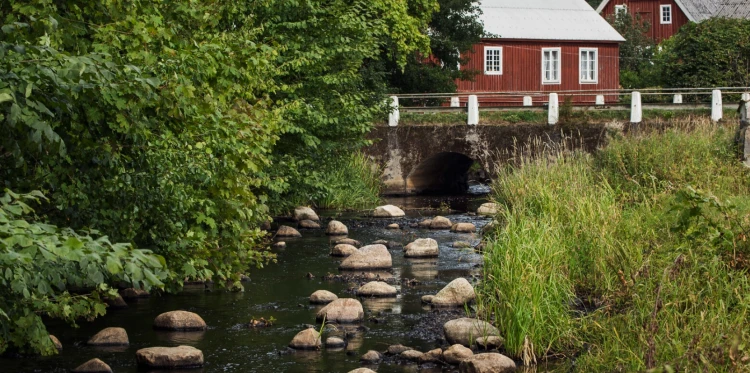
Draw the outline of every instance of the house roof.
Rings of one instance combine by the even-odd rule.
[[[583,0],[482,0],[479,5],[483,13],[480,17],[484,24],[485,32],[503,39],[553,40],[601,41],[621,42],[625,40],[616,30]]]
[[[746,0],[674,0],[677,4],[691,21],[700,22],[713,17],[742,18],[746,18],[750,19],[750,1]],[[604,8],[611,0],[603,0],[597,9],[597,12],[601,12]]]

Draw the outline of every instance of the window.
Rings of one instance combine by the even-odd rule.
[[[671,24],[672,22],[672,9],[671,5],[661,5],[660,10],[661,8],[661,24]]]
[[[579,53],[580,61],[580,69],[579,73],[580,77],[580,83],[598,83],[598,49],[594,48],[581,48]]]
[[[560,84],[560,54],[561,56],[560,48],[544,48],[542,51],[542,84]]]
[[[627,5],[623,4],[624,5],[615,5],[615,15],[618,16],[622,14],[627,14]]]
[[[485,47],[485,62],[484,67],[485,75],[502,75],[502,47]]]

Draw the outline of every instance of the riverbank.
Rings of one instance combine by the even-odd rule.
[[[750,230],[750,173],[738,161],[733,147],[734,125],[717,126],[704,119],[686,118],[665,129],[640,131],[612,138],[607,147],[593,154],[570,153],[560,149],[522,162],[517,168],[505,170],[496,179],[494,197],[502,208],[498,218],[502,223],[487,243],[483,281],[479,293],[479,310],[504,333],[508,355],[530,362],[551,357],[570,357],[579,371],[739,371],[750,368],[750,332],[746,326],[750,311],[750,283],[748,276],[750,249],[746,236]]]

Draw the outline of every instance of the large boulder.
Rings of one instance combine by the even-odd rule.
[[[429,228],[431,229],[438,230],[443,230],[450,229],[452,225],[451,221],[449,219],[442,216],[437,216],[432,219],[431,220]]]
[[[394,287],[384,282],[378,281],[373,281],[367,283],[359,288],[357,291],[357,295],[367,297],[395,297],[397,294],[397,289]]]
[[[453,280],[435,295],[431,302],[432,305],[440,307],[458,307],[470,302],[476,298],[476,295],[473,286],[464,278],[458,278]]]
[[[116,327],[110,327],[102,330],[96,334],[88,340],[87,344],[93,346],[124,346],[129,345],[129,341],[127,333],[124,328]]]
[[[447,349],[443,352],[443,358],[447,363],[457,365],[462,361],[473,356],[472,350],[462,345],[458,344],[454,344]]]
[[[276,235],[278,237],[300,237],[302,236],[298,230],[289,226],[283,225],[278,228]]]
[[[333,220],[329,222],[325,233],[328,235],[338,236],[341,235],[347,235],[348,233],[348,229],[342,222],[335,220]]]
[[[459,344],[470,347],[478,337],[499,336],[500,334],[498,329],[486,322],[471,318],[461,318],[449,321],[444,324],[444,333],[447,341],[452,344]]]
[[[502,373],[515,371],[516,365],[514,361],[508,357],[498,353],[480,353],[482,354],[477,354],[462,361],[459,366],[460,373]]]
[[[406,245],[404,249],[404,256],[408,258],[414,258],[437,257],[439,254],[439,249],[437,241],[431,238],[421,238],[423,239],[418,239]]]
[[[321,220],[314,210],[308,207],[301,207],[303,206],[295,208],[294,213],[294,219],[297,221],[309,220],[317,222]]]
[[[309,328],[302,331],[297,334],[290,343],[289,347],[299,350],[315,350],[319,349],[322,344],[321,339],[320,333],[313,328]]]
[[[364,313],[362,305],[358,300],[349,298],[341,298],[336,300],[335,300],[324,307],[317,313],[316,320],[321,321],[325,319],[326,322],[339,323],[356,323],[364,319]]]
[[[452,225],[450,229],[452,231],[450,232],[461,233],[473,233],[477,230],[476,229],[475,225],[471,223],[459,223]]]
[[[347,257],[357,252],[358,250],[356,247],[348,244],[338,244],[332,248],[330,255],[332,256],[341,257]]]
[[[495,203],[490,203],[492,202],[488,203],[485,203],[480,206],[477,211],[477,215],[492,216],[497,215],[498,211],[498,205]]]
[[[317,229],[321,228],[319,224],[316,222],[312,220],[303,220],[299,222],[299,228],[304,229]]]
[[[364,247],[363,247],[342,261],[339,268],[343,270],[384,269],[388,269],[392,268],[392,257],[385,245],[369,245]]]
[[[337,295],[329,291],[325,290],[316,290],[310,297],[310,303],[317,304],[327,304],[334,301],[338,299]]]
[[[204,357],[202,351],[190,346],[180,346],[176,347],[153,347],[140,349],[136,353],[136,359],[139,365],[154,368],[164,368],[168,369],[201,367],[204,363]]]
[[[204,320],[198,315],[194,313],[185,311],[170,311],[172,312],[161,313],[154,321],[154,328],[158,329],[180,331],[202,331],[207,329],[207,326]]]
[[[94,358],[72,370],[73,373],[112,373],[112,369],[108,365],[98,358]]]
[[[380,206],[376,208],[373,214],[374,217],[381,217],[385,218],[396,217],[401,217],[405,216],[405,212],[401,209],[395,206],[391,205],[387,205],[383,206]]]

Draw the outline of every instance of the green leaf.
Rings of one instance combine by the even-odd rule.
[[[119,261],[115,258],[111,256],[109,256],[108,258],[107,256],[106,266],[108,271],[112,274],[118,274],[122,271],[122,267]]]
[[[6,93],[0,93],[0,103],[1,103],[9,101],[13,101],[13,97],[10,94]]]

